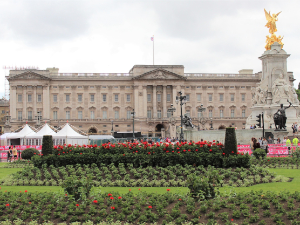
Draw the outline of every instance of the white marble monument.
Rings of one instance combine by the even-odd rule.
[[[287,129],[290,133],[292,131],[291,127],[294,122],[299,122],[299,103],[297,95],[293,84],[294,80],[293,74],[287,71],[287,59],[290,55],[285,52],[281,47],[279,43],[275,42],[275,43],[271,45],[271,49],[264,52],[262,56],[258,58],[262,60],[262,75],[261,80],[258,84],[257,87],[252,90],[253,97],[252,100],[253,105],[252,108],[252,112],[247,119],[246,128],[250,128],[251,125],[257,124],[256,120],[258,115],[264,113],[264,124],[266,129],[271,127],[275,129],[273,117],[274,115],[280,107],[280,103],[287,107],[289,105],[288,101],[292,102],[292,106],[285,111],[287,117],[286,126]]]

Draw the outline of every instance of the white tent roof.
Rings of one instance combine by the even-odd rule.
[[[0,138],[1,139],[7,139],[7,137],[13,134],[16,134],[14,133],[5,133],[1,135]]]
[[[86,139],[87,137],[88,136],[84,136],[78,133],[67,123],[60,131],[52,135],[53,138],[69,138],[82,139]]]
[[[23,138],[28,135],[31,134],[35,134],[35,133],[28,125],[27,123],[22,130],[17,133],[12,134],[8,136],[7,135],[7,139],[14,139]]]
[[[57,133],[51,129],[47,123],[36,133],[31,133],[28,135],[26,135],[26,138],[43,138],[44,135],[53,135]]]

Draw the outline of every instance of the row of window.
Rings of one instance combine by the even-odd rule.
[[[32,102],[33,101],[32,96],[32,94],[28,94],[27,97],[27,102]],[[37,94],[37,102],[42,102],[42,95],[41,94]],[[18,102],[23,102],[23,99],[21,94],[19,94],[18,97]]]
[[[77,118],[79,119],[83,119],[83,111],[77,111]],[[32,111],[27,111],[27,118],[28,120],[32,120],[33,119],[32,115]],[[114,117],[115,119],[119,119],[119,110],[115,110],[114,113]],[[151,119],[152,117],[152,110],[147,110],[147,118]],[[70,111],[65,111],[66,119],[71,119],[71,115]],[[56,120],[58,119],[58,113],[57,111],[53,111],[53,119]],[[90,111],[90,119],[95,119],[95,111]],[[131,119],[132,117],[131,111],[129,110],[127,110],[127,119]],[[157,118],[162,118],[162,112],[161,110],[157,110]],[[102,111],[102,117],[103,119],[107,119],[107,111]],[[224,113],[223,109],[220,109],[219,113],[219,117],[222,118],[224,117]],[[235,109],[231,109],[230,113],[230,117],[235,117]],[[22,111],[18,111],[18,120],[22,121]],[[209,110],[208,112],[208,116],[209,118],[213,117],[213,110]],[[245,117],[246,115],[245,109],[242,109],[242,117]],[[186,110],[187,117],[188,116],[190,116],[190,110]],[[172,113],[168,112],[167,115],[168,118],[170,118]],[[202,117],[201,116],[201,114],[199,111],[198,113],[198,118]]]

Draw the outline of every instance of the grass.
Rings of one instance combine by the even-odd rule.
[[[272,172],[288,177],[292,177],[294,178],[292,182],[281,182],[261,184],[256,185],[249,187],[224,187],[220,188],[220,192],[223,193],[231,191],[238,192],[242,192],[259,191],[261,190],[278,192],[288,190],[291,192],[300,191],[300,174],[298,169],[268,169]],[[118,192],[121,194],[125,194],[131,189],[132,193],[136,194],[140,191],[151,193],[165,193],[170,188],[172,193],[184,194],[188,192],[188,187],[126,187],[95,187],[94,190],[96,191],[100,190],[104,192]],[[7,191],[18,192],[27,190],[29,192],[50,192],[63,191],[62,187],[56,186],[1,186],[1,191]],[[0,168],[0,179],[4,178],[10,174],[22,170],[22,168]]]

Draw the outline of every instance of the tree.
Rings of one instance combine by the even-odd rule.
[[[227,127],[226,129],[225,138],[225,147],[224,151],[226,155],[235,154],[237,154],[237,141],[236,137],[235,128],[231,127]]]
[[[45,156],[51,154],[52,154],[53,148],[53,144],[52,135],[44,135],[43,137],[42,152],[43,156]]]

